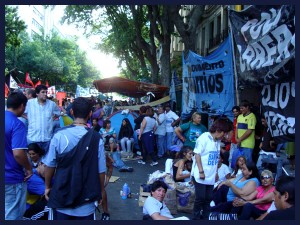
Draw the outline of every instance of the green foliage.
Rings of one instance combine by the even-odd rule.
[[[29,40],[28,35],[22,33],[20,36],[22,43],[19,47],[17,53],[17,64],[18,70],[23,71],[24,75],[20,75],[19,80],[23,83],[25,83],[25,73],[29,72],[31,79],[35,83],[40,79],[44,85],[47,80],[50,85],[55,85],[69,91],[75,92],[76,84],[78,84],[84,87],[92,85],[92,81],[99,78],[99,72],[86,57],[86,53],[80,50],[79,47],[74,40],[63,39],[53,32],[50,36],[44,38],[38,35],[33,37],[33,40]],[[5,49],[5,59],[6,67],[10,69],[13,68],[12,59],[14,51],[12,47],[7,46]]]
[[[11,45],[15,47],[16,47],[20,46],[21,42],[20,37],[19,39],[19,34],[26,29],[26,26],[24,21],[20,20],[19,16],[18,15],[18,11],[16,7],[13,7],[5,5],[5,46]]]

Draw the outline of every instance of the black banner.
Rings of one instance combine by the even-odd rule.
[[[281,83],[274,85],[265,85],[262,90],[261,94],[262,100],[261,104],[262,108],[263,115],[265,116],[269,128],[272,135],[277,143],[290,142],[295,141],[295,81],[291,82]]]
[[[236,67],[238,79],[238,87],[260,86],[285,82],[291,82],[295,80],[295,5],[257,6],[251,6],[245,10],[240,12],[229,10],[229,16],[235,43],[235,49]]]

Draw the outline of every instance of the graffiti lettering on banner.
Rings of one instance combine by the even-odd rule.
[[[295,137],[295,81],[272,85],[265,85],[263,88],[261,93],[262,97],[262,110],[268,124],[271,133],[277,143],[280,143],[288,141],[294,141]]]

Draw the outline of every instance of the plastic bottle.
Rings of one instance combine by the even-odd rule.
[[[126,182],[123,186],[122,193],[122,199],[127,199],[129,192],[129,188],[127,183]]]

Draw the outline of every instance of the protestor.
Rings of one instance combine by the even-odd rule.
[[[128,118],[124,118],[122,121],[122,122],[119,133],[118,138],[120,142],[121,146],[121,150],[124,152],[126,152],[130,153],[131,151],[131,146],[132,146],[134,142],[134,137],[133,139],[134,132],[130,122]]]
[[[105,180],[106,164],[103,141],[98,133],[87,127],[87,120],[92,116],[92,105],[89,99],[79,97],[74,100],[72,108],[72,113],[74,116],[73,126],[68,126],[61,129],[55,134],[51,140],[49,151],[43,160],[47,166],[45,170],[45,196],[48,201],[48,206],[53,209],[53,220],[93,220],[96,207],[100,202],[102,192],[105,192],[104,184]],[[54,176],[55,173],[55,179],[52,187],[51,181]]]
[[[200,219],[208,219],[210,210],[210,203],[212,199],[213,190],[217,171],[219,154],[220,154],[220,144],[222,139],[225,138],[229,140],[231,139],[232,131],[232,123],[229,119],[219,118],[213,123],[208,132],[203,133],[197,140],[194,151],[195,156],[195,160],[193,160],[192,172],[191,173],[193,182],[195,186],[195,199],[193,213],[193,219],[197,220]]]
[[[195,146],[195,144],[197,139],[202,133],[207,132],[207,128],[203,125],[201,123],[201,114],[197,112],[194,112],[191,118],[191,121],[187,123],[183,124],[176,128],[175,127],[175,132],[178,137],[183,143],[185,145],[191,146],[194,150]]]
[[[160,104],[157,108],[157,117],[156,115],[157,128],[155,132],[157,148],[158,152],[158,158],[162,158],[162,157],[166,156],[167,151],[166,150],[166,117],[164,111],[164,107],[161,105]]]
[[[134,120],[135,125],[134,130],[136,132],[137,136],[139,135],[140,131],[140,127],[143,120],[144,119],[147,108],[145,106],[141,106],[139,110],[139,116],[135,119]],[[142,141],[138,139],[138,144],[141,155],[143,155],[143,153],[145,150],[143,144],[142,146]]]
[[[295,185],[296,187],[295,179],[294,177],[284,176],[282,176],[276,181],[274,195],[275,193],[275,199],[274,197],[275,205],[277,210],[272,211],[263,219],[266,220],[295,220]]]
[[[99,132],[101,128],[99,124],[98,123],[98,118],[94,118],[93,120],[92,118],[92,128],[97,132]]]
[[[243,156],[239,156],[236,160],[234,169],[231,175],[231,178],[235,178],[242,174],[242,170],[243,166],[246,162],[246,158]]]
[[[146,112],[146,116],[144,118],[142,122],[138,139],[141,140],[143,145],[145,149],[145,151],[143,151],[143,159],[137,163],[146,164],[147,157],[148,153],[151,157],[152,161],[152,163],[150,163],[150,166],[154,166],[158,164],[156,154],[155,156],[154,150],[155,138],[154,133],[156,129],[156,121],[154,117],[154,111],[152,107],[149,107]]]
[[[240,220],[247,220],[252,219],[250,218],[256,219],[268,210],[274,198],[274,190],[275,188],[273,184],[274,180],[272,172],[268,170],[263,170],[265,171],[262,171],[260,179],[261,179],[261,185],[257,187],[256,191],[254,191],[251,195],[255,197],[253,198],[255,199],[246,201],[246,200],[239,198],[234,199],[233,204],[234,207],[242,207],[240,214],[241,215],[237,218]],[[249,200],[253,197],[249,196]]]
[[[172,167],[173,169],[173,178],[175,182],[189,182],[190,180],[190,174],[191,170],[188,169],[188,163],[192,162],[193,153],[193,149],[189,146],[182,146],[181,150],[177,153]]]
[[[98,123],[101,128],[104,126],[104,119],[105,113],[102,107],[102,102],[100,101],[98,102],[97,102],[95,106],[95,110],[92,115],[91,119],[97,118],[98,119]]]
[[[28,145],[28,151],[29,159],[33,168],[37,168],[39,163],[41,160],[44,154],[44,150],[41,149],[39,145],[35,143],[32,143]]]
[[[256,166],[257,166],[258,169],[261,169],[263,160],[269,158],[277,158],[276,153],[277,144],[275,143],[274,139],[271,134],[266,120],[264,116],[263,117],[262,115],[261,122],[264,128],[263,130],[263,134],[259,148],[260,150],[259,155]]]
[[[255,136],[256,118],[255,114],[251,112],[250,105],[250,104],[247,100],[243,100],[240,105],[241,115],[238,116],[237,121],[237,125],[236,140],[239,150],[240,151],[244,153],[242,154],[246,157],[247,161],[252,161],[252,157],[253,149],[255,145]]]
[[[240,209],[241,208],[235,207],[234,206],[233,202],[237,197],[240,198],[247,200],[245,201],[252,200],[255,196],[252,195],[253,193],[259,185],[260,184],[258,179],[258,171],[255,165],[252,161],[248,162],[248,160],[244,165],[242,169],[242,176],[240,176],[234,179],[226,180],[220,183],[218,187],[221,190],[225,185],[230,188],[229,189],[226,196],[227,200],[226,202],[221,202],[212,207],[211,207],[210,211],[212,212],[233,213],[238,213]]]
[[[152,183],[151,188],[151,196],[148,197],[145,202],[143,208],[143,213],[144,215],[143,220],[169,220],[173,218],[170,211],[164,202],[164,200],[168,188],[167,185],[162,181],[159,180]]]
[[[26,207],[26,197],[27,185],[26,181],[33,175],[32,168],[26,153],[27,148],[26,131],[25,125],[17,117],[23,115],[27,102],[27,98],[23,93],[13,92],[7,97],[7,108],[5,112],[5,182],[5,220],[22,220]]]
[[[28,100],[25,112],[27,116],[28,122],[28,133],[27,135],[28,143],[36,143],[46,152],[48,151],[50,140],[53,134],[53,128],[54,120],[60,116],[60,110],[56,104],[52,101],[47,98],[47,90],[48,88],[44,85],[38,85],[35,89],[37,96],[37,98],[32,99]]]
[[[116,142],[117,135],[115,130],[112,126],[111,128],[111,121],[109,120],[105,120],[103,123],[103,127],[101,128],[99,132],[103,138],[104,146],[109,146],[110,153],[111,152],[113,152],[117,147],[117,140]]]
[[[166,103],[165,106],[166,125],[166,145],[168,153],[171,149],[172,144],[173,146],[174,132],[174,127],[179,124],[180,120],[180,117],[174,112],[171,109],[170,103]]]

